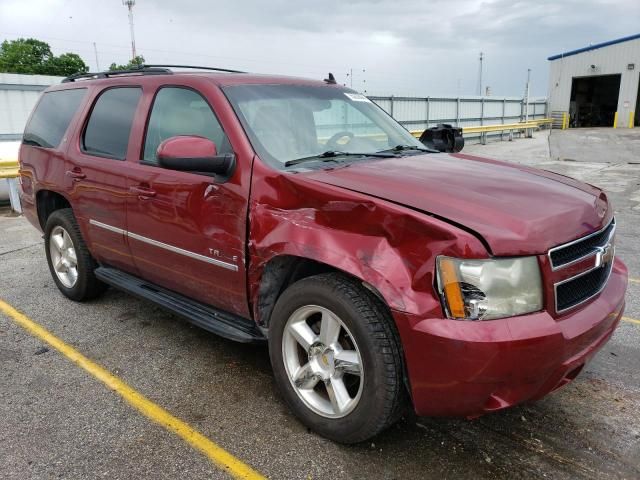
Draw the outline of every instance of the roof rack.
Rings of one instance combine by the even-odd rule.
[[[169,68],[183,68],[216,71],[230,73],[247,73],[241,71],[221,68],[185,65],[162,65],[155,64],[151,65],[143,65],[125,70],[114,70],[99,72],[80,73],[69,76],[63,79],[62,83],[74,82],[77,80],[83,80],[100,79],[123,75],[154,75],[171,74],[175,73]]]
[[[197,66],[189,65],[180,65],[170,64],[166,65],[156,64],[151,65],[145,65],[145,67],[164,68],[181,68],[194,69],[216,71],[230,73],[248,73],[244,71],[214,67]]]
[[[116,70],[100,72],[91,72],[71,75],[63,79],[62,83],[74,82],[78,80],[84,80],[108,78],[110,77],[124,75],[148,75],[169,74],[173,73],[169,68],[159,68],[144,66],[141,67],[124,70]]]

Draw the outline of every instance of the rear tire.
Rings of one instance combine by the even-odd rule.
[[[71,209],[67,208],[54,211],[48,218],[44,230],[45,248],[48,265],[54,281],[61,292],[70,299],[77,301],[83,301],[96,298],[106,290],[107,286],[96,278],[94,272],[98,266],[88,250],[80,232],[79,227]]]
[[[332,440],[342,443],[357,443],[368,439],[387,428],[399,418],[406,404],[406,392],[403,381],[402,351],[394,322],[387,308],[380,299],[358,282],[338,273],[329,273],[303,279],[290,286],[276,302],[269,328],[269,351],[276,382],[285,400],[295,415],[312,430]]]

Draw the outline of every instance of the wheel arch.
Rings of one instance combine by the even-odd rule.
[[[62,194],[53,190],[41,189],[36,194],[36,203],[37,215],[40,226],[43,231],[45,227],[47,220],[51,214],[57,210],[68,208],[72,208],[68,199]]]
[[[272,257],[262,268],[259,284],[254,295],[253,309],[254,317],[259,326],[268,328],[272,311],[277,300],[287,287],[301,279],[320,274],[333,272],[342,274],[361,284],[379,298],[386,308],[391,308],[378,289],[365,280],[339,267],[310,258],[287,254],[282,254]]]

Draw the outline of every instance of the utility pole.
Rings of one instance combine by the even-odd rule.
[[[349,79],[350,87],[351,88],[353,88],[354,78],[353,72],[353,68],[350,68],[350,69],[349,73],[346,73],[346,78]],[[364,74],[366,73],[366,69],[362,69],[363,77],[362,84],[363,82],[363,88],[366,93],[366,78],[364,78]],[[346,86],[346,82],[342,85]]]
[[[122,0],[123,5],[127,6],[128,10],[131,40],[132,54],[132,60],[136,59],[136,51],[134,33],[133,10],[133,6],[136,4],[135,0]]]
[[[478,89],[477,87],[478,95],[481,96],[482,95],[483,73],[483,62],[484,56],[483,52],[480,52],[479,59],[479,66],[478,85]]]
[[[93,42],[94,51],[95,55],[97,71],[99,72],[100,70],[98,57],[98,53],[97,49],[96,42]]]
[[[527,78],[525,96],[525,122],[528,122],[529,106],[530,83],[530,77],[531,69],[527,69]]]
[[[350,88],[353,88],[353,68],[350,68],[350,72],[346,74],[346,76],[350,81]],[[346,86],[345,84],[344,86]]]

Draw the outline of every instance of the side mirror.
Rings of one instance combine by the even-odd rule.
[[[209,174],[221,175],[225,176],[229,174],[235,164],[235,158],[233,154],[218,155],[217,148],[214,142],[206,138],[198,136],[176,136],[164,140],[159,146],[157,150],[158,165],[162,167],[173,170]]]
[[[464,141],[462,128],[456,128],[449,124],[439,124],[435,127],[429,128],[424,131],[419,139],[423,144],[429,148],[437,150],[441,152],[446,152],[453,153],[461,151],[464,147]]]

